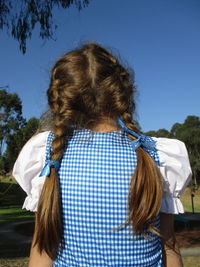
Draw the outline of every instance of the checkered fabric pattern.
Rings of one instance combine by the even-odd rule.
[[[131,142],[127,134],[124,130],[107,133],[96,133],[86,129],[81,130],[76,130],[69,136],[66,148],[60,165],[59,174],[60,188],[62,207],[63,229],[63,237],[54,263],[54,267],[99,267],[110,266],[114,267],[141,266],[162,266],[162,255],[161,242],[159,237],[149,233],[150,238],[146,239],[139,234],[134,233],[132,227],[124,222],[127,218],[128,196],[130,180],[136,166],[137,158],[136,153],[130,143]],[[49,159],[53,134],[50,133],[47,140],[46,159]],[[155,151],[151,156],[159,163],[158,155]],[[154,221],[155,226],[159,227],[159,218]]]

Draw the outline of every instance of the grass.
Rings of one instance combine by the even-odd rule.
[[[21,188],[18,184],[12,183],[0,182],[0,207],[7,207],[15,205],[15,206],[20,205],[18,206],[22,205],[26,196],[26,194]]]
[[[200,267],[200,257],[184,257],[183,260],[184,267],[195,267],[193,266],[197,267]]]
[[[0,224],[5,223],[11,222],[15,222],[27,220],[34,219],[34,213],[29,212],[25,210],[22,210],[22,206],[25,198],[26,197],[26,193],[22,190],[18,184],[10,183],[0,183]]]
[[[23,202],[26,196],[25,192],[21,189],[19,185],[14,183],[7,183],[9,177],[7,177],[2,184],[0,182],[0,226],[3,226],[13,222],[34,221],[34,213],[22,209]],[[27,266],[27,258],[24,258],[29,255],[30,249],[30,244],[22,243],[16,244],[16,241],[10,240],[9,238],[5,240],[5,235],[2,231],[2,240],[0,237],[0,267],[13,266],[11,267],[18,266]],[[16,227],[23,229],[17,229],[16,232],[23,234],[27,233],[25,230],[32,232],[21,224]],[[33,229],[33,223],[32,226]]]
[[[11,206],[7,207],[1,207],[0,212],[0,223],[15,222],[19,221],[32,220],[34,219],[34,213],[29,212],[21,209],[21,206]]]
[[[27,267],[28,265],[28,259],[26,256],[25,258],[21,258],[5,259],[0,259],[0,267]]]
[[[0,175],[0,183],[8,183],[17,184],[16,180],[15,180],[11,174],[8,174],[4,176]]]
[[[190,188],[186,188],[185,192],[183,194],[180,198],[182,203],[184,207],[185,212],[192,212],[192,207],[191,196],[191,192]],[[195,196],[193,199],[194,203],[194,211],[196,212],[200,212],[200,188],[196,191]]]
[[[31,244],[23,243],[18,243],[11,241],[1,241],[0,239],[0,262],[4,261],[5,259],[7,260],[11,260],[15,258],[21,258],[28,257],[30,252]]]

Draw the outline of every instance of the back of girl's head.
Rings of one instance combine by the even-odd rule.
[[[52,70],[51,80],[49,88],[47,92],[48,100],[52,115],[54,139],[52,145],[51,160],[60,161],[67,143],[68,134],[71,127],[88,128],[107,118],[116,119],[121,117],[126,126],[132,130],[137,131],[132,119],[132,113],[135,107],[133,99],[134,87],[133,82],[128,71],[108,51],[97,44],[89,43],[78,49],[70,52],[66,54],[58,60]],[[137,148],[137,166],[133,176],[130,182],[130,189],[128,201],[129,205],[129,221],[133,226],[136,232],[142,232],[145,225],[151,227],[151,221],[157,214],[160,206],[162,193],[162,186],[159,172],[152,159],[142,148]],[[62,235],[62,230],[59,189],[59,181],[55,169],[52,169],[50,176],[45,182],[42,191],[38,207],[36,229],[36,236],[35,243],[41,253],[44,251],[52,258],[54,258]]]
[[[49,104],[53,114],[54,115],[66,120],[65,124],[70,124],[77,125],[81,127],[87,127],[88,124],[97,122],[100,119],[106,117],[116,118],[120,116],[125,112],[131,113],[134,108],[133,99],[132,101],[133,84],[129,72],[120,64],[118,60],[114,57],[104,48],[97,44],[89,43],[79,49],[69,52],[59,59],[55,65],[52,71],[51,83],[48,92],[48,96]]]

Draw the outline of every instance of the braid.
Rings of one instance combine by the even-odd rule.
[[[138,128],[136,126],[133,122],[132,117],[132,113],[130,112],[124,112],[122,116],[122,118],[127,128],[131,129],[132,130],[137,133],[139,132]]]
[[[51,159],[53,160],[60,161],[62,157],[64,149],[66,144],[67,128],[66,123],[65,125],[66,120],[62,120],[62,116],[61,114],[59,115],[55,115],[53,119],[54,121],[54,127],[53,131],[54,135],[54,139],[52,143],[52,148]]]
[[[39,225],[38,229],[36,229],[36,236],[35,241],[41,254],[44,250],[48,254],[50,258],[54,259],[60,242],[62,233],[61,212],[59,190],[59,182],[56,171],[54,168],[51,171],[50,175],[45,181],[41,194],[38,206],[38,210],[36,218],[37,222],[36,225]],[[63,114],[62,112],[63,108],[62,107],[63,105],[62,94],[60,94],[61,89],[58,82],[58,81],[52,79],[51,85],[48,92],[49,103],[53,113],[53,127],[54,139],[52,145],[51,160],[61,161],[63,153],[66,143],[67,136],[69,132],[67,126],[68,116],[71,116],[73,114],[69,110]]]
[[[162,196],[162,187],[161,176],[159,171],[155,163],[147,152],[145,152],[141,147],[137,149],[137,166],[133,176],[131,180],[128,200],[129,206],[129,220],[132,224],[135,231],[138,232],[142,232],[147,229],[154,233],[158,234],[158,232],[152,224],[152,220],[157,216],[160,208]],[[131,120],[131,114],[127,112],[122,115],[122,117],[124,122],[127,127],[136,132],[138,132],[137,128]]]

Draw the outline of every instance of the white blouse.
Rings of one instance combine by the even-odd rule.
[[[179,198],[190,181],[192,174],[187,151],[184,143],[178,140],[165,138],[153,138],[155,139],[160,161],[160,169],[163,179],[163,198],[160,212],[175,214],[182,213],[184,212],[183,206]],[[25,145],[22,149],[14,166],[13,175],[22,188],[27,194],[23,207],[24,208],[31,211],[37,211],[37,206],[42,187],[44,183],[45,177],[38,177],[45,163],[45,157],[46,143],[49,132],[46,132],[40,133],[32,137]]]

